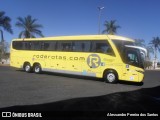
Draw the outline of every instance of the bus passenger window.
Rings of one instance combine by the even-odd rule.
[[[103,45],[99,44],[96,44],[95,52],[101,53],[105,53],[105,47],[104,49]]]
[[[26,50],[31,50],[31,42],[27,41],[28,42],[23,42],[23,49]]]
[[[73,47],[72,45],[72,50],[75,52],[81,52],[82,50],[82,45],[81,47],[82,43],[81,41],[76,41],[72,42]]]
[[[54,41],[43,41],[45,42],[40,42],[42,43],[41,46],[41,50],[48,51],[55,51],[56,47],[56,42]]]
[[[43,44],[42,42],[41,49],[47,51],[48,51],[49,45],[49,43],[44,42]]]
[[[40,42],[33,41],[31,45],[31,50],[40,50]]]
[[[71,51],[72,50],[71,45],[71,43],[62,43],[63,52],[64,51]]]
[[[82,45],[82,51],[86,52],[90,52],[91,44],[91,42],[89,41],[83,41],[85,42],[81,41],[83,42]]]
[[[93,41],[92,48],[92,52],[101,53],[109,54],[110,55],[114,55],[113,51],[110,45],[107,41],[103,40],[98,40],[100,41]]]
[[[57,47],[57,51],[72,51],[72,42],[70,41],[65,42],[67,41],[60,41],[59,43],[58,41]]]
[[[72,50],[75,52],[90,52],[90,48],[91,42],[89,41],[74,41],[72,44]]]
[[[12,45],[14,49],[21,50],[22,49],[22,45],[23,45],[21,41],[13,41],[13,44]]]

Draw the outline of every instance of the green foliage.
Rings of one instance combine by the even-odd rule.
[[[145,40],[143,39],[135,39],[135,45],[140,46],[146,48],[147,52],[147,56],[146,56],[148,61],[149,59],[150,61],[150,53],[153,53],[153,49],[152,46],[150,46],[146,45]]]
[[[158,49],[160,52],[160,38],[158,37],[153,37],[153,38],[149,44],[151,44],[154,48],[156,51]]]
[[[11,20],[10,17],[6,16],[5,17],[5,12],[4,11],[0,11],[0,29],[2,26],[3,29],[12,34],[13,32],[13,30],[11,28],[11,23],[10,25]]]
[[[37,22],[37,19],[33,19],[32,16],[28,15],[28,16],[24,18],[20,17],[17,18],[18,21],[16,22],[16,26],[24,30],[20,32],[19,37],[20,38],[24,37],[25,38],[35,38],[36,36],[34,35],[40,35],[38,36],[44,37],[41,30],[38,29],[43,28],[43,26],[39,24],[35,23]]]
[[[0,42],[0,61],[3,59],[8,59],[9,57],[7,52],[9,47],[9,43],[4,41],[2,42]]]
[[[1,28],[2,28],[6,31],[12,34],[13,34],[13,30],[12,30],[10,22],[11,22],[11,18],[7,16],[5,16],[5,12],[4,11],[0,11],[0,33],[1,37],[0,46],[0,61],[5,58],[6,58],[6,54],[5,56],[6,52],[6,51],[8,47],[8,45],[7,47],[8,42],[7,45],[3,37],[3,32]]]
[[[117,29],[122,27],[118,26],[120,25],[116,25],[116,20],[113,20],[109,21],[105,21],[104,25],[105,27],[105,31],[104,29],[102,33],[104,34],[107,33],[113,35],[117,33]]]
[[[143,47],[146,47],[145,42],[145,40],[141,39],[135,39],[135,45]]]
[[[152,67],[152,62],[150,61],[145,61],[144,64],[145,69],[148,68]]]
[[[160,38],[158,37],[153,37],[153,38],[149,44],[151,44],[151,45],[154,50],[154,54],[155,52],[154,58],[157,59],[157,51],[158,49],[160,53]]]

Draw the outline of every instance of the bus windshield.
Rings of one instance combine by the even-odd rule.
[[[123,52],[125,45],[130,45],[134,46],[135,45],[134,42],[130,41],[118,40],[112,40],[112,41],[115,45],[118,50],[119,54],[121,54]]]
[[[135,48],[127,48],[127,46],[124,50],[124,53],[122,54],[123,56],[122,57],[124,58],[124,62],[127,64],[142,68],[144,68],[144,64],[140,50]]]
[[[135,46],[134,42],[130,41],[116,40],[112,40],[116,47],[124,63],[138,67],[143,68],[144,68],[144,60],[142,55],[141,54],[141,50],[137,48],[132,47]]]

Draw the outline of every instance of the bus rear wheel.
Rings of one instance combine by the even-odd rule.
[[[24,71],[29,73],[30,71],[31,73],[31,65],[29,63],[25,63],[27,64],[24,64]]]
[[[40,74],[42,70],[41,67],[41,65],[40,64],[36,64],[36,66],[35,64],[33,69],[35,73]]]
[[[105,82],[110,83],[117,83],[117,81],[118,81],[116,72],[115,72],[111,70],[107,71],[106,71],[103,78],[104,78]]]

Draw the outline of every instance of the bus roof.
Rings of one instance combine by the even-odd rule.
[[[62,36],[50,37],[36,38],[25,38],[17,39],[13,39],[13,41],[25,41],[40,40],[100,40],[109,39],[107,38],[114,40],[119,40],[130,41],[134,42],[135,41],[129,38],[124,37],[115,35],[80,35],[78,36]]]

